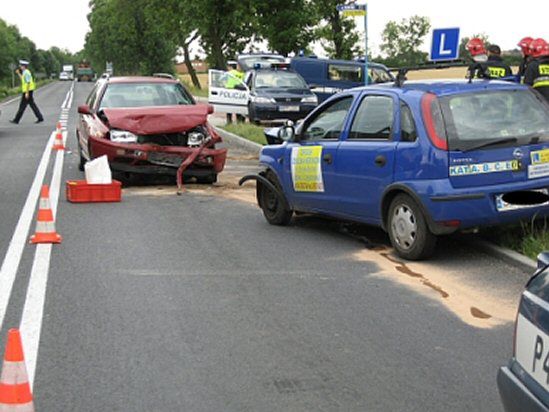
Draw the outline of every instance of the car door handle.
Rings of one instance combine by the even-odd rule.
[[[382,155],[378,155],[375,159],[375,164],[380,167],[381,167],[385,166],[387,161],[386,157]]]
[[[216,91],[212,91],[211,94],[214,95],[218,95],[218,92]]]
[[[333,160],[332,154],[327,153],[325,154],[324,154],[322,158],[324,162],[326,162],[328,164],[332,164]]]

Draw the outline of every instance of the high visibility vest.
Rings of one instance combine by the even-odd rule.
[[[545,87],[549,87],[549,62],[540,62],[539,66],[538,67],[538,72],[539,76],[534,80],[533,87],[536,88]]]
[[[230,76],[228,78],[225,87],[230,89],[234,89],[237,85],[243,82],[244,78],[244,73],[234,69],[228,72]]]
[[[29,69],[25,69],[21,75],[21,82],[22,92],[25,93],[30,91],[34,91],[36,88],[35,82],[33,77],[32,74]]]

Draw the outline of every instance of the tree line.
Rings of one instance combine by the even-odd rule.
[[[106,61],[112,61],[117,74],[148,74],[173,70],[173,62],[178,53],[182,55],[195,86],[201,87],[191,64],[191,44],[199,44],[210,67],[225,70],[227,60],[233,59],[238,53],[268,50],[285,55],[301,52],[311,55],[313,42],[319,42],[330,58],[353,59],[364,55],[363,41],[353,18],[343,16],[335,9],[338,4],[351,3],[351,0],[171,0],[90,0],[91,11],[88,16],[90,30],[86,38],[85,51],[95,67],[103,67]],[[375,56],[376,60],[389,63],[414,64],[425,60],[426,55],[418,50],[430,27],[428,19],[419,15],[398,23],[390,22],[383,34],[382,56]]]
[[[7,87],[11,87],[13,76],[13,67],[18,64],[19,59],[24,59],[29,60],[33,73],[39,77],[49,77],[53,74],[57,75],[60,71],[63,64],[74,64],[78,62],[80,56],[54,46],[47,50],[37,49],[35,43],[28,38],[22,35],[17,27],[9,24],[0,18],[0,86]]]

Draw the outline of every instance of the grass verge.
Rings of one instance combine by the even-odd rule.
[[[14,88],[2,86],[0,86],[0,100],[1,100],[21,94],[21,90],[20,86]],[[37,89],[50,83],[54,81],[55,80],[47,79],[45,80],[37,80],[36,85]]]
[[[259,126],[254,125],[249,123],[234,123],[232,124],[225,125],[221,127],[221,128],[231,133],[235,134],[253,142],[263,145],[267,144],[264,134],[264,128]]]
[[[185,76],[181,75],[179,77],[181,81],[185,86],[188,91],[194,96],[201,97],[208,97],[208,85],[207,80],[205,84],[202,80],[201,83],[202,88],[200,89],[194,86],[191,81],[189,76]]]
[[[535,260],[537,256],[540,252],[549,250],[549,218],[541,218],[534,221],[520,223],[509,227],[495,228],[484,234],[488,239],[497,244],[507,247],[531,258]]]

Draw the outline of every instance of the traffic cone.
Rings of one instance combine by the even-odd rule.
[[[61,130],[58,130],[56,133],[55,139],[53,147],[53,150],[65,150],[64,142],[63,141],[63,135]]]
[[[26,368],[21,338],[20,333],[18,329],[10,329],[8,332],[7,342],[4,357],[3,365],[0,378],[0,411],[5,412],[34,412],[33,397],[31,391]]]
[[[61,243],[62,237],[55,231],[55,224],[49,198],[49,186],[44,185],[41,191],[39,208],[38,213],[36,231],[35,235],[31,236],[30,242],[34,244],[51,243]]]
[[[57,133],[58,132],[62,130],[62,126],[61,122],[57,122],[56,129]]]

